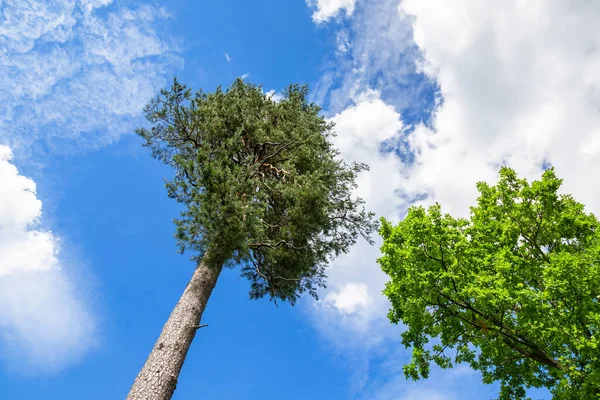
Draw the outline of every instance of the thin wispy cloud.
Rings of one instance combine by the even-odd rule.
[[[0,44],[0,347],[6,368],[30,372],[55,372],[79,360],[89,352],[98,341],[97,321],[83,289],[90,284],[75,276],[82,276],[81,265],[67,257],[69,244],[64,242],[43,223],[41,199],[37,197],[35,182],[17,171],[14,158],[29,165],[38,159],[34,155],[71,152],[103,146],[130,132],[139,123],[143,106],[182,63],[175,43],[155,30],[169,16],[163,9],[143,4],[132,8],[118,6],[110,0],[50,0],[46,1],[8,0],[1,3]],[[37,179],[43,179],[42,171]]]
[[[366,90],[375,90],[379,92],[382,99],[402,113],[405,124],[411,124],[432,114],[437,87],[435,81],[419,71],[419,67],[422,62],[422,54],[413,39],[412,20],[399,13],[397,0],[361,0],[356,2],[355,10],[351,17],[339,26],[335,36],[337,53],[330,63],[317,87],[321,93],[316,100],[327,105],[329,113],[339,113],[352,104],[354,99]]]
[[[322,23],[327,21],[342,12],[349,16],[353,13],[356,1],[357,0],[307,0],[307,4],[315,10],[312,16],[313,20],[317,23]]]
[[[224,55],[226,59],[226,60],[228,63],[232,61],[232,60],[229,54],[228,53],[224,53]]]
[[[154,92],[166,83],[166,78],[182,65],[182,61],[175,51],[177,47],[171,40],[158,34],[155,27],[169,17],[164,9],[142,4],[134,8],[119,7],[108,0],[52,0],[43,2],[28,0],[7,0],[2,5],[3,19],[0,30],[0,143],[10,145],[17,154],[37,142],[42,142],[54,151],[63,152],[74,149],[96,147],[111,143],[123,134],[131,132],[139,119],[141,109]]]

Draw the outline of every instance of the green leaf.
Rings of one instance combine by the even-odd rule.
[[[427,210],[422,207],[412,207],[403,221],[394,226],[382,218],[380,232],[383,238],[382,255],[378,262],[390,279],[384,292],[393,305],[388,318],[394,323],[402,322],[408,328],[402,335],[402,344],[413,349],[413,360],[404,371],[412,379],[427,378],[431,361],[443,368],[464,362],[482,373],[484,383],[501,382],[500,399],[524,399],[527,387],[548,387],[557,399],[585,399],[600,398],[600,338],[600,223],[569,195],[559,194],[561,183],[553,169],[546,170],[540,180],[531,183],[519,178],[513,170],[505,167],[500,170],[500,180],[494,187],[482,182],[476,184],[480,194],[468,220],[442,214],[441,206],[436,204]],[[446,356],[451,349],[455,355],[453,360]]]

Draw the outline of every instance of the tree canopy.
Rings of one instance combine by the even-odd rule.
[[[528,387],[548,387],[556,399],[585,399],[600,398],[600,225],[595,215],[584,212],[584,206],[568,195],[557,193],[562,183],[552,168],[545,171],[541,180],[530,183],[505,166],[500,172],[500,181],[494,187],[480,181],[477,185],[480,195],[467,220],[442,213],[439,203],[429,208],[412,207],[402,222],[395,227],[383,218],[380,233],[383,237],[382,256],[378,261],[390,278],[384,291],[393,306],[388,315],[392,323],[404,323],[407,329],[402,335],[402,344],[412,348],[412,361],[403,368],[406,376],[413,379],[428,378],[432,362],[443,368],[449,368],[459,363],[466,363],[482,373],[484,383],[501,382],[500,399],[523,399]]]
[[[329,141],[334,127],[320,115],[320,108],[307,100],[308,90],[307,86],[293,85],[285,90],[279,102],[264,93],[261,87],[237,79],[227,91],[219,87],[212,94],[199,91],[194,94],[185,86],[175,80],[170,90],[165,90],[146,107],[146,116],[152,126],[137,131],[153,155],[175,169],[175,177],[166,183],[169,195],[186,206],[176,223],[179,249],[193,251],[195,261],[203,260],[212,265],[240,265],[242,273],[251,283],[250,296],[255,299],[265,296],[295,302],[301,292],[307,291],[315,296],[317,288],[324,285],[324,269],[330,258],[346,251],[361,235],[371,242],[370,235],[377,227],[372,214],[364,210],[363,201],[351,197],[357,174],[368,167],[363,164],[346,164]]]

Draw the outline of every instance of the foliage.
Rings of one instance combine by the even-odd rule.
[[[241,274],[251,282],[250,297],[255,298],[266,296],[294,302],[304,290],[315,296],[318,287],[324,285],[324,268],[330,258],[348,250],[360,235],[370,241],[369,236],[377,226],[372,214],[365,211],[362,200],[350,197],[357,174],[366,169],[367,165],[343,163],[328,139],[333,135],[332,126],[319,115],[320,107],[307,101],[308,90],[306,86],[292,85],[285,90],[281,101],[275,101],[262,92],[262,88],[237,79],[227,91],[218,86],[214,93],[193,92],[175,80],[170,90],[165,90],[144,109],[151,128],[137,130],[154,156],[175,169],[175,177],[166,183],[169,195],[186,207],[176,221],[178,242],[181,250],[193,250],[195,260],[208,259],[210,265],[241,265]]]
[[[551,169],[545,171],[541,180],[530,183],[517,177],[514,171],[506,167],[501,169],[499,182],[495,187],[481,182],[477,184],[480,195],[476,206],[471,208],[470,220],[442,214],[439,203],[429,208],[412,207],[404,220],[394,227],[383,219],[380,231],[384,242],[379,263],[391,279],[384,290],[393,305],[388,317],[394,323],[403,322],[407,329],[402,335],[402,344],[413,349],[412,362],[404,367],[405,374],[412,379],[428,378],[431,361],[446,369],[463,362],[482,372],[484,383],[501,382],[500,399],[523,399],[526,387],[548,387],[556,399],[600,399],[600,225],[595,216],[584,212],[584,206],[568,195],[559,195],[558,190],[562,182]]]

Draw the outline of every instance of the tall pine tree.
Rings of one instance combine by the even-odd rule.
[[[175,389],[184,360],[201,321],[202,314],[223,267],[239,267],[242,275],[250,281],[250,297],[295,302],[304,291],[316,297],[318,288],[324,285],[326,264],[334,257],[346,251],[361,236],[369,241],[376,224],[371,213],[365,211],[362,200],[351,196],[357,174],[368,167],[363,164],[345,164],[329,140],[333,133],[333,125],[320,116],[320,107],[307,101],[308,89],[304,86],[292,85],[284,91],[282,100],[276,101],[263,93],[262,88],[239,79],[227,90],[217,89],[214,93],[192,92],[176,80],[170,90],[165,90],[144,109],[151,128],[137,130],[154,156],[174,169],[174,177],[166,184],[169,196],[186,206],[176,222],[176,235],[181,251],[192,251],[196,269],[181,298],[169,318],[127,398],[131,400],[170,399]]]

